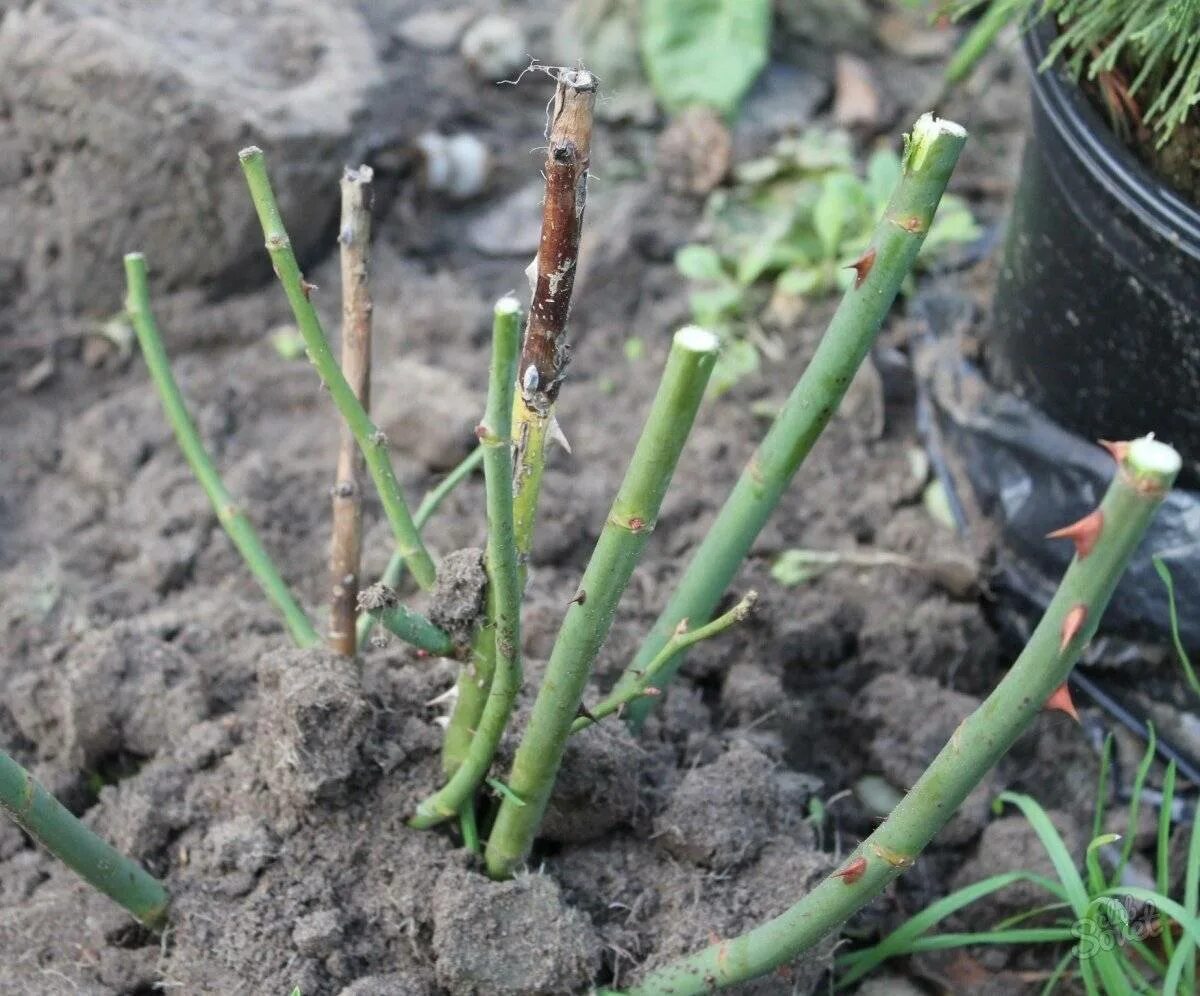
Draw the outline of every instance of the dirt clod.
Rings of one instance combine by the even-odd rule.
[[[789,824],[789,814],[799,810],[798,806],[783,806],[784,791],[775,777],[775,762],[755,748],[739,741],[713,763],[690,770],[671,795],[665,809],[655,821],[655,829],[660,845],[673,856],[719,871],[726,871],[753,860],[769,839]]]
[[[568,994],[584,990],[592,978],[598,959],[598,941],[585,916],[563,903],[559,886],[547,876],[530,874],[505,883],[493,883],[477,874],[451,867],[439,878],[434,899],[434,947],[438,982],[450,991],[465,996],[515,996],[535,992]]]
[[[259,665],[259,681],[264,700],[255,740],[261,774],[268,785],[299,800],[331,802],[342,799],[362,764],[361,748],[371,729],[372,711],[363,694],[356,662],[320,648],[301,651],[286,648],[266,655]]]
[[[483,613],[483,601],[487,580],[483,564],[483,551],[477,548],[467,548],[446,554],[441,561],[435,586],[431,595],[430,618],[433,623],[446,631],[460,644],[468,644]]]
[[[551,800],[548,805],[540,836],[548,840],[563,842],[580,842],[598,838],[613,828],[631,822],[639,806],[639,774],[641,747],[620,721],[610,719],[601,725],[594,725],[570,736]]]

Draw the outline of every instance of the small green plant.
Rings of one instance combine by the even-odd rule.
[[[1016,807],[1030,824],[1053,864],[1055,879],[1017,868],[976,882],[936,902],[871,947],[838,956],[837,991],[848,988],[888,959],[925,951],[984,945],[1048,945],[1061,952],[1041,992],[1048,996],[1063,983],[1077,979],[1088,993],[1118,996],[1135,993],[1194,996],[1196,989],[1196,947],[1200,940],[1198,909],[1200,870],[1200,822],[1194,822],[1183,871],[1183,895],[1176,899],[1169,896],[1170,884],[1176,877],[1171,866],[1170,835],[1176,776],[1174,761],[1168,765],[1162,784],[1152,888],[1128,884],[1125,878],[1155,747],[1153,731],[1134,780],[1126,835],[1102,832],[1109,789],[1113,743],[1111,736],[1104,743],[1091,839],[1083,856],[1072,853],[1042,807],[1028,795],[1008,792],[999,795],[994,808],[998,814],[1006,804]],[[940,934],[934,930],[942,921],[979,900],[1019,882],[1031,882],[1045,891],[1047,903],[1009,918],[989,930]],[[1110,852],[1110,871],[1103,869],[1103,852]]]
[[[980,11],[984,15],[966,39],[946,73],[951,83],[964,77],[1005,24],[1016,21],[1027,25],[1044,19],[1056,25],[1059,32],[1041,68],[1060,64],[1075,78],[1097,81],[1119,133],[1138,123],[1154,129],[1159,145],[1165,144],[1188,117],[1200,97],[1200,0],[956,0],[948,4],[957,18]]]
[[[683,246],[675,256],[678,270],[698,285],[689,298],[694,321],[721,334],[725,346],[710,389],[717,395],[760,366],[760,314],[773,295],[811,300],[845,290],[861,279],[875,222],[883,212],[901,174],[901,159],[890,148],[881,148],[871,154],[860,177],[850,136],[843,132],[812,129],[797,138],[782,140],[770,155],[737,166],[732,187],[713,192],[705,206],[704,241]],[[965,201],[953,195],[945,195],[918,255],[916,267],[933,265],[952,246],[976,240],[981,233]]]

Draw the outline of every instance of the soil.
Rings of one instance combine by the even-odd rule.
[[[489,883],[452,831],[413,832],[404,819],[439,780],[440,703],[458,667],[388,642],[367,648],[358,667],[320,650],[296,651],[224,535],[181,459],[140,362],[76,334],[76,326],[49,313],[0,334],[0,676],[0,740],[76,813],[166,881],[174,898],[170,931],[157,939],[0,822],[0,961],[4,993],[144,996],[153,992],[367,996],[586,992],[748,927],[786,908],[872,828],[879,815],[849,789],[870,773],[902,790],[1006,666],[985,595],[946,591],[934,574],[837,569],[793,590],[771,580],[771,558],[786,547],[878,546],[932,561],[947,550],[986,563],[987,549],[969,547],[923,510],[908,375],[867,377],[814,450],[735,583],[761,593],[755,616],[726,638],[699,646],[639,740],[611,720],[572,739],[540,844],[527,871],[508,884]],[[462,72],[457,52],[412,48],[382,23],[381,6],[401,17],[419,4],[370,5],[379,58],[397,80],[421,70],[437,80],[444,124],[479,133],[496,155],[487,191],[463,205],[431,197],[405,172],[377,228],[375,398],[403,487],[415,499],[469,448],[486,381],[489,302],[522,282],[527,250],[487,255],[462,237],[537,179],[547,81],[494,90]],[[654,158],[656,128],[613,123],[597,129],[594,179],[572,323],[576,349],[558,411],[573,454],[555,451],[547,471],[524,619],[527,689],[534,687],[654,391],[672,330],[687,319],[686,289],[670,262],[699,219],[700,203],[667,181]],[[269,283],[242,290],[238,281],[161,294],[157,306],[183,390],[227,482],[313,617],[322,618],[337,424],[307,362],[280,358],[265,333],[287,319],[282,294]],[[598,664],[590,701],[607,689],[637,646],[778,404],[801,372],[833,308],[822,302],[775,332],[786,345],[780,358],[705,408]],[[1082,836],[1097,762],[1080,729],[1056,713],[1043,717],[913,870],[851,923],[851,936],[868,939],[963,881],[1025,860],[986,805],[1001,786],[1031,791]],[[1002,214],[1023,126],[1019,75],[1002,52],[985,64],[994,96],[978,109],[969,90],[949,111],[977,132],[955,182],[986,223]],[[482,480],[469,479],[425,530],[431,549],[473,570],[485,531]],[[808,994],[826,977],[833,941],[741,993]],[[895,92],[901,122],[916,114],[904,96],[935,80],[939,67],[877,52],[877,75],[915,81]],[[968,260],[921,283],[974,301],[986,293],[992,263]],[[309,268],[318,306],[336,329],[337,262],[327,255]],[[363,577],[379,575],[391,551],[386,526],[370,501]],[[478,591],[462,580],[436,607],[450,623],[476,612]],[[884,332],[879,366],[903,356],[908,328],[901,307]],[[404,90],[380,93],[373,120],[404,119]],[[515,7],[534,44],[550,36],[546,13]],[[16,383],[48,355],[53,373],[31,389]],[[872,980],[862,992],[908,992],[914,982]],[[896,969],[916,981],[948,977],[913,964]],[[636,362],[622,348],[632,334],[646,345]],[[811,800],[826,800],[828,820],[810,820]],[[328,161],[330,204],[342,162]]]

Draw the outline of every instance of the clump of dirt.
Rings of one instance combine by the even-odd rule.
[[[448,991],[469,996],[519,996],[530,992],[569,993],[586,989],[596,970],[597,944],[591,924],[582,913],[564,904],[558,884],[544,875],[524,874],[509,882],[493,884],[477,874],[450,866],[440,876],[435,887],[433,948],[437,956],[437,981]]]
[[[802,811],[808,792],[775,775],[775,762],[749,744],[737,743],[717,760],[688,772],[671,794],[654,827],[661,846],[675,857],[724,873],[755,859],[769,839],[788,829]],[[720,808],[713,805],[714,798],[722,799]],[[799,796],[791,789],[800,788]]]
[[[260,775],[278,791],[293,797],[298,805],[341,799],[350,791],[352,779],[361,769],[361,752],[371,726],[372,712],[362,690],[357,662],[320,648],[301,651],[284,649],[264,657],[259,663],[258,680],[265,707],[260,710],[255,738]]]
[[[458,645],[468,645],[484,610],[484,594],[487,582],[482,548],[467,548],[451,552],[442,558],[430,602],[430,619],[436,625],[447,631]]]

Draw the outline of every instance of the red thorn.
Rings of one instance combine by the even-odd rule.
[[[850,885],[858,881],[865,872],[867,866],[867,862],[865,858],[860,856],[852,861],[844,868],[834,873],[835,877],[841,878],[846,885]]]
[[[857,260],[845,267],[856,271],[854,286],[856,289],[860,287],[870,274],[876,258],[876,249],[873,246],[863,253]]]
[[[1081,559],[1085,558],[1092,550],[1103,529],[1104,519],[1103,513],[1099,508],[1071,524],[1046,534],[1048,539],[1071,539],[1075,545],[1077,556]]]
[[[1080,604],[1071,608],[1064,617],[1061,628],[1060,653],[1065,652],[1067,648],[1078,635],[1087,617],[1087,605]]]
[[[1064,682],[1049,696],[1044,705],[1044,709],[1048,711],[1060,711],[1067,714],[1076,722],[1080,722],[1078,714],[1070,695],[1068,684]]]
[[[1099,440],[1099,445],[1106,449],[1118,464],[1122,464],[1127,456],[1130,446],[1129,442],[1117,441]]]
[[[488,430],[486,425],[481,423],[476,426],[474,431],[476,438],[481,441],[485,439],[488,434]]]

